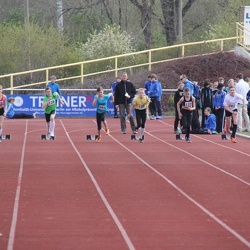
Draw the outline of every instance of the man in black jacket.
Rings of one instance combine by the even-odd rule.
[[[121,79],[121,81],[116,85],[115,96],[114,94],[115,100],[115,105],[118,110],[119,107],[120,114],[120,118],[121,130],[123,134],[126,134],[126,123],[125,110],[127,114],[129,114],[131,105],[131,102],[134,97],[136,93],[136,90],[134,85],[128,80],[128,76],[127,73],[123,73]],[[130,123],[130,125],[133,133],[136,134],[136,129],[133,115],[129,117]]]

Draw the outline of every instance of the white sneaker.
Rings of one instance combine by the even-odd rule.
[[[36,118],[37,112],[36,112],[34,113],[33,114],[33,118]]]

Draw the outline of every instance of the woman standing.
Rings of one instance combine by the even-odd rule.
[[[2,140],[2,134],[3,128],[3,124],[5,113],[7,109],[7,100],[6,96],[2,93],[3,89],[2,85],[0,85],[0,143]]]

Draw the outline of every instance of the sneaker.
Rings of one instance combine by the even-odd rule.
[[[101,141],[101,137],[98,137],[96,140],[97,144],[98,143]]]
[[[139,138],[139,142],[142,143],[144,142],[143,138]]]
[[[122,134],[126,134],[126,130],[124,130],[123,129]]]
[[[155,120],[156,119],[154,115],[153,114],[150,118],[150,120]]]
[[[55,137],[54,136],[50,136],[50,140],[55,140]]]
[[[2,134],[0,137],[0,142],[2,142]]]
[[[231,140],[232,143],[237,143],[236,139],[232,137]]]
[[[156,116],[157,121],[158,120],[162,120],[162,116]]]
[[[133,134],[137,134],[137,130],[133,130]]]
[[[118,115],[114,115],[114,118],[118,118]]]
[[[182,134],[182,131],[178,126],[177,130],[178,134]]]
[[[187,139],[187,142],[189,143],[193,142],[189,139]]]
[[[33,114],[33,118],[36,118],[37,112],[36,112],[34,113]]]
[[[108,135],[110,133],[108,127],[105,131],[105,134]]]

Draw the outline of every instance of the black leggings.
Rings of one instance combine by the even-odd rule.
[[[183,127],[186,131],[186,138],[189,138],[190,132],[190,127],[192,119],[192,112],[188,113],[186,113],[182,114],[182,121]]]
[[[137,129],[141,127],[141,128],[145,128],[146,119],[147,119],[146,109],[141,110],[135,109],[136,115]]]

